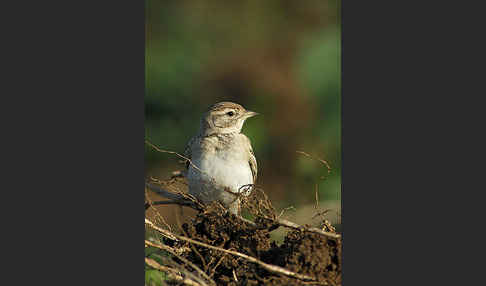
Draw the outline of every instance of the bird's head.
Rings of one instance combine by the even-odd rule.
[[[221,102],[215,104],[210,107],[208,111],[204,114],[201,120],[201,132],[206,135],[217,133],[217,134],[240,133],[244,123],[246,119],[247,119],[258,114],[258,113],[251,111],[246,110],[243,106],[232,102]]]

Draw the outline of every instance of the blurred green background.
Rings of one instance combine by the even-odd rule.
[[[339,225],[341,188],[341,52],[340,1],[251,0],[245,1],[172,1],[146,0],[146,51],[145,138],[162,149],[183,153],[185,144],[198,129],[200,116],[211,104],[222,101],[234,101],[262,115],[247,120],[242,131],[251,139],[258,163],[258,185],[262,186],[277,210],[293,205],[297,210],[285,213],[298,222],[312,223],[315,200],[315,186],[317,182],[320,210],[331,208],[327,218]],[[182,166],[175,155],[160,153],[146,145],[145,149],[146,175],[166,180],[172,171],[181,170]],[[330,175],[322,163],[299,154],[295,151],[302,151],[327,161],[332,169]]]

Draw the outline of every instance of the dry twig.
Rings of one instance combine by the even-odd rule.
[[[276,222],[282,226],[283,226],[303,231],[307,231],[317,233],[326,236],[338,239],[339,238],[341,238],[341,235],[339,234],[324,231],[314,227],[308,228],[306,228],[290,221],[283,219],[278,219]]]
[[[166,245],[152,242],[145,240],[145,244],[149,246],[155,247],[168,252],[175,256],[180,260],[195,270],[203,277],[208,281],[209,281],[211,285],[216,285],[216,283],[203,271],[198,267],[188,260],[178,254],[177,253],[174,249]]]
[[[168,267],[161,265],[157,262],[154,260],[149,258],[145,258],[145,260],[146,264],[153,268],[164,272],[167,273],[167,277],[172,280],[174,280],[190,286],[207,286],[207,284],[201,281],[197,282],[191,279],[184,277],[180,275],[178,270]]]
[[[221,263],[226,256],[228,254],[224,253],[226,254],[223,254],[219,260],[210,272],[211,272],[209,276],[212,277],[214,275],[217,268]]]
[[[157,151],[163,153],[175,154],[177,156],[183,159],[188,162],[194,168],[202,173],[202,171],[195,165],[194,165],[190,159],[174,151],[172,151],[164,150],[156,146],[147,140],[145,140],[145,143],[153,148]]]
[[[276,218],[279,219],[284,213],[284,212],[292,209],[295,210],[295,207],[291,206],[290,206],[288,207],[287,207],[281,210],[281,211],[278,217]]]
[[[322,163],[326,166],[327,170],[327,174],[329,175],[331,171],[331,168],[327,161],[324,160],[317,157],[314,157],[307,153],[302,151],[296,151],[296,153],[301,154],[305,156],[318,161]],[[325,177],[323,176],[320,178],[322,179]]]
[[[166,237],[172,240],[178,241],[177,237],[174,235],[173,235],[171,231],[164,230],[161,228],[152,223],[151,221],[146,218],[145,219],[145,223],[147,224],[151,227],[159,232]]]

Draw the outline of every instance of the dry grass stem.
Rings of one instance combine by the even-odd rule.
[[[301,154],[314,160],[316,160],[324,164],[327,168],[327,174],[330,174],[331,170],[331,168],[327,161],[324,160],[320,158],[316,157],[313,156],[305,152],[301,151],[296,151],[296,153]],[[324,178],[324,175],[323,177],[320,178]]]
[[[225,254],[221,256],[221,257],[213,268],[210,272],[211,272],[209,276],[210,277],[212,277],[214,275],[217,268],[221,263],[226,256],[228,254]]]
[[[291,210],[295,210],[295,207],[291,206],[290,206],[288,207],[287,207],[281,210],[281,211],[278,217],[276,218],[279,219],[283,215],[285,211]]]
[[[308,228],[306,228],[290,221],[283,219],[278,219],[276,222],[282,226],[290,228],[297,229],[303,231],[307,231],[316,233],[336,239],[341,238],[341,235],[339,234],[324,231],[314,227]]]
[[[172,240],[178,241],[178,240],[175,235],[173,235],[171,231],[168,231],[161,228],[157,226],[149,220],[146,217],[145,220],[145,224],[149,225],[152,228],[156,230],[166,237]]]
[[[147,202],[145,205],[145,210],[146,210],[150,207],[152,207],[154,211],[156,218],[165,225],[168,229],[172,231],[172,229],[171,227],[160,214],[153,206],[155,205],[148,195],[146,188],[144,192]]]
[[[183,159],[188,162],[194,168],[202,173],[202,171],[195,165],[194,165],[190,159],[174,151],[172,151],[164,150],[156,146],[147,140],[145,140],[145,143],[153,148],[157,151],[159,152],[173,154]]]
[[[178,270],[168,267],[161,265],[157,262],[154,260],[149,258],[145,258],[145,260],[146,264],[153,268],[164,272],[167,273],[167,276],[170,280],[174,280],[190,286],[207,286],[207,284],[201,281],[197,282],[191,279],[184,277],[180,275]]]
[[[188,265],[195,270],[203,277],[212,285],[216,285],[216,283],[203,271],[198,267],[188,260],[181,256],[172,248],[166,245],[152,242],[145,240],[145,244],[149,246],[150,246],[164,250],[170,253],[176,257],[184,263]]]

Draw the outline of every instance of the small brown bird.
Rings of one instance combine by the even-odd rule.
[[[241,132],[245,120],[259,113],[247,110],[239,104],[228,102],[220,102],[211,106],[201,119],[199,132],[189,140],[183,155],[191,161],[186,161],[186,169],[184,174],[188,181],[189,193],[205,203],[220,201],[231,213],[239,215],[240,211],[240,205],[239,194],[249,195],[257,178],[257,162],[249,138]]]

